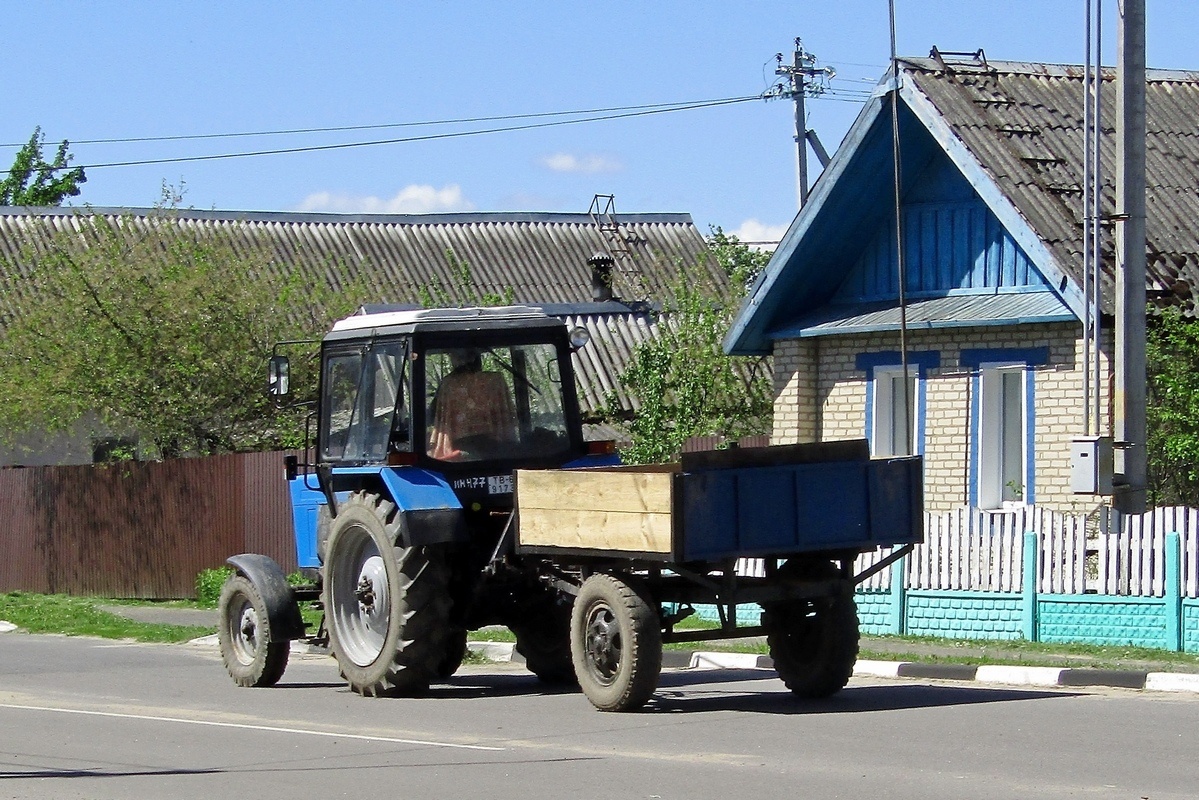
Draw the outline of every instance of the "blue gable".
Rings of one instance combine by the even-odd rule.
[[[1051,287],[1022,249],[943,152],[936,153],[908,191],[903,203],[906,296],[913,299],[961,294],[990,294],[1020,291],[1051,291]],[[886,301],[899,298],[894,221],[888,219],[877,231],[830,301],[840,304]]]
[[[991,176],[947,133],[923,117],[927,109],[909,104],[902,90],[899,116],[906,284],[910,323],[927,328],[1007,324],[1077,319],[1062,293],[1068,290],[1066,279],[1031,228],[997,189]],[[894,227],[890,107],[884,94],[877,94],[865,107],[755,285],[726,339],[725,350],[734,354],[769,353],[775,338],[896,329],[899,319]]]

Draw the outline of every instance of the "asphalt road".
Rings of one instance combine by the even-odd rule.
[[[648,711],[634,714],[600,714],[578,693],[548,693],[516,664],[471,667],[419,699],[363,699],[343,689],[331,658],[294,659],[279,688],[240,690],[229,681],[214,650],[178,645],[147,645],[11,633],[0,636],[0,798],[263,798],[306,797],[504,799],[569,798],[955,798],[1194,798],[1199,792],[1199,700],[1195,695],[1106,690],[1024,690],[897,680],[857,680],[829,702],[795,702],[770,671],[667,671]]]

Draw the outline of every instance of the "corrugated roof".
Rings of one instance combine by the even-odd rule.
[[[0,257],[6,265],[0,276],[0,321],[18,313],[28,290],[21,261],[23,247],[43,248],[57,233],[77,231],[90,213],[121,225],[135,235],[167,222],[196,233],[221,234],[234,248],[272,253],[272,269],[321,276],[336,288],[361,279],[373,295],[368,301],[388,304],[421,302],[421,287],[440,286],[451,291],[457,286],[449,254],[470,266],[473,282],[480,292],[502,294],[511,287],[515,303],[566,304],[579,308],[560,310],[570,324],[587,327],[593,339],[575,358],[584,413],[593,414],[605,405],[608,396],[617,397],[621,409],[630,413],[636,406],[618,380],[636,345],[652,336],[654,324],[645,306],[622,313],[592,307],[589,258],[598,252],[624,251],[612,273],[616,296],[636,301],[667,298],[681,265],[699,265],[718,286],[727,281],[707,252],[707,245],[688,214],[618,214],[620,243],[614,243],[588,214],[530,213],[476,213],[413,215],[345,215],[274,212],[162,211],[151,209],[0,208]]]
[[[1057,296],[1050,292],[1019,292],[987,295],[964,294],[912,300],[906,304],[906,324],[909,329],[955,328],[1008,324],[1074,320],[1073,314]],[[771,333],[776,338],[788,338],[900,330],[900,311],[897,300],[870,304],[830,305],[782,330]]]
[[[1081,284],[1083,152],[1083,69],[1077,66],[995,61],[958,70],[933,59],[904,59],[903,74],[932,103],[948,125],[1035,230],[1072,278]],[[1146,147],[1148,292],[1151,300],[1193,311],[1199,287],[1199,100],[1199,72],[1147,70],[1147,124]],[[1102,214],[1109,217],[1115,213],[1116,140],[1115,136],[1116,72],[1106,68],[1101,93],[1103,112],[1103,140],[1101,146]],[[1105,308],[1112,312],[1114,237],[1109,226],[1104,235]]]

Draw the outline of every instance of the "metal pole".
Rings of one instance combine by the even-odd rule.
[[[1103,385],[1101,363],[1102,293],[1102,238],[1103,188],[1101,154],[1102,130],[1102,92],[1103,82],[1102,59],[1102,0],[1096,0],[1095,27],[1095,51],[1094,76],[1092,80],[1093,98],[1092,175],[1093,187],[1091,201],[1092,304],[1091,325],[1093,363],[1091,365],[1094,391],[1092,397],[1096,436],[1102,434],[1101,399]]]
[[[806,203],[808,195],[808,176],[806,152],[806,126],[804,97],[806,88],[805,83],[804,65],[802,60],[803,52],[798,42],[793,57],[793,70],[791,74],[791,87],[795,108],[795,139],[797,150],[797,176],[798,208],[802,209]]]
[[[1143,513],[1146,506],[1146,413],[1145,314],[1146,310],[1145,101],[1145,0],[1120,0],[1119,13],[1117,207],[1117,299],[1116,436],[1119,442],[1116,470],[1123,473],[1123,483],[1116,491],[1115,506],[1124,513]]]
[[[1092,0],[1085,0],[1085,62],[1083,76],[1083,112],[1082,145],[1083,152],[1082,239],[1084,301],[1083,328],[1083,391],[1084,435],[1091,435],[1091,294],[1092,290],[1091,275],[1091,151],[1090,142],[1092,109],[1091,91],[1092,27],[1091,16]]]

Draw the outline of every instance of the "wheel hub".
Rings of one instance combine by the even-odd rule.
[[[375,600],[374,584],[367,575],[362,575],[357,585],[355,595],[362,609],[369,613],[373,608]]]
[[[591,611],[586,628],[586,650],[589,662],[596,676],[606,683],[610,683],[619,670],[622,645],[620,629],[610,609],[605,606],[599,606]]]

